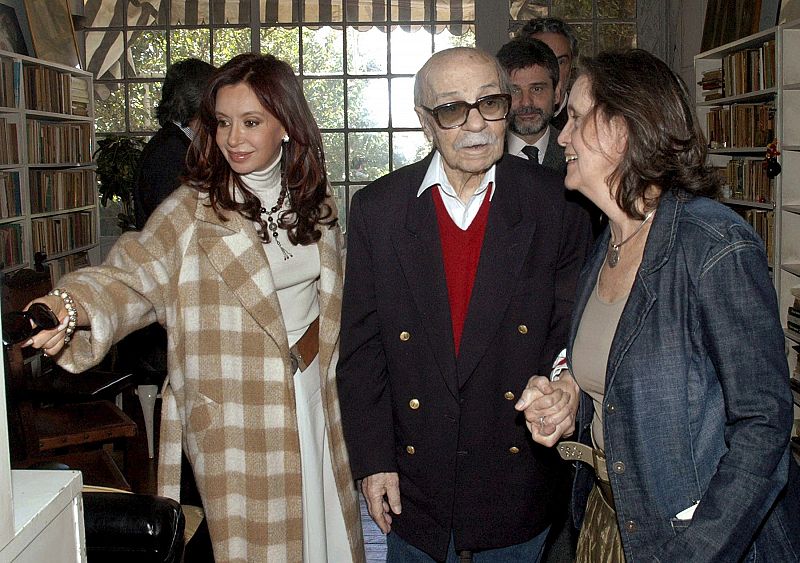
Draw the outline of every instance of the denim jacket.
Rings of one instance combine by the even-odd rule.
[[[706,198],[683,197],[667,192],[662,197],[648,237],[642,262],[612,341],[606,372],[603,428],[607,461],[627,563],[642,561],[678,562],[795,561],[800,560],[800,491],[797,467],[787,446],[792,424],[792,403],[782,329],[762,241],[742,219],[725,206]],[[610,234],[606,229],[583,268],[567,350],[570,363],[576,331],[603,261]],[[582,520],[592,480],[591,469],[578,462],[573,500],[576,525]],[[578,440],[588,444],[593,410],[591,399],[583,392],[578,417]],[[679,520],[676,515],[699,501],[692,520]]]

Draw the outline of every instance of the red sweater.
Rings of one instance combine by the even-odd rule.
[[[455,224],[445,208],[438,186],[433,187],[433,197],[436,209],[446,278],[456,357],[459,352],[459,347],[482,247],[488,216],[492,188],[490,184],[478,213],[465,232]]]

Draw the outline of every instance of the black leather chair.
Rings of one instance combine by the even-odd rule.
[[[84,492],[83,496],[87,559],[91,563],[180,563],[183,555],[185,518],[180,505],[174,500],[158,496],[117,492]]]

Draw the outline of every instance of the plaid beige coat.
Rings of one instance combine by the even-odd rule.
[[[169,335],[168,354],[169,375],[163,390],[158,477],[160,494],[179,500],[181,449],[185,451],[193,467],[198,488],[202,497],[217,561],[302,561],[301,471],[293,385],[286,332],[267,259],[252,223],[233,212],[222,222],[206,204],[207,196],[182,186],[158,208],[142,232],[122,235],[103,264],[67,275],[58,283],[83,305],[91,320],[91,331],[78,331],[59,359],[59,364],[73,371],[82,371],[102,360],[112,344],[134,330],[156,321],[165,326]],[[328,440],[354,561],[365,560],[357,496],[350,472],[341,426],[335,372],[338,351],[342,280],[343,243],[340,228],[324,228],[319,244],[321,275],[318,283],[320,302],[320,372]]]

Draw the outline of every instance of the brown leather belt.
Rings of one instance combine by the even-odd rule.
[[[290,360],[292,367],[292,373],[295,373],[298,369],[303,373],[316,357],[319,350],[319,317],[317,317],[309,326],[305,332],[301,337],[290,349]]]
[[[557,444],[557,449],[562,459],[569,461],[580,461],[587,464],[593,468],[595,473],[596,481],[602,495],[610,507],[614,508],[613,496],[604,452],[581,443],[570,441],[564,441]]]

